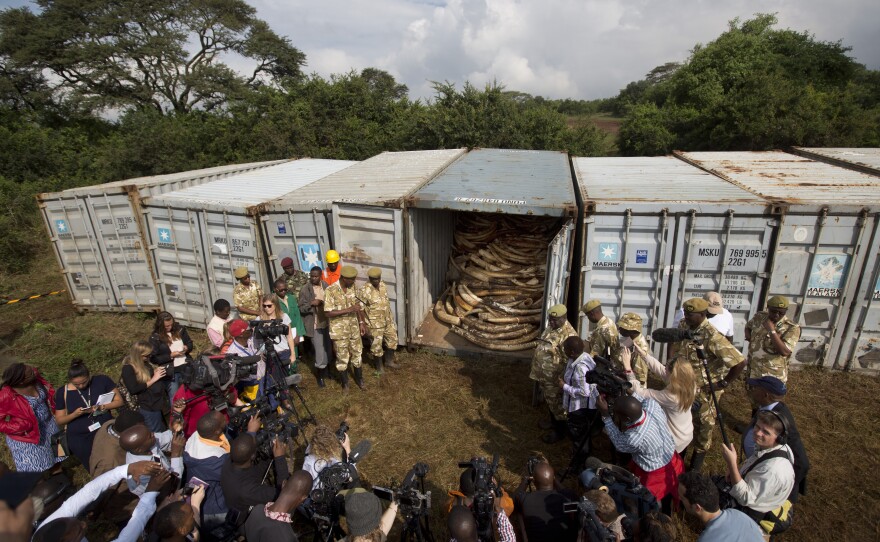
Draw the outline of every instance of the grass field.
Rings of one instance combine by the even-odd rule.
[[[544,412],[530,406],[531,390],[527,365],[502,362],[474,362],[420,352],[399,354],[403,369],[380,376],[366,370],[367,390],[342,395],[336,383],[320,390],[308,375],[304,393],[309,405],[320,421],[335,427],[343,418],[350,423],[352,440],[371,439],[373,449],[359,467],[366,482],[383,486],[400,479],[419,460],[431,466],[427,479],[433,498],[432,528],[440,541],[445,535],[445,519],[440,512],[447,491],[456,488],[460,471],[456,463],[476,455],[500,455],[500,477],[506,488],[512,492],[532,450],[544,453],[559,471],[568,463],[570,446],[566,441],[552,446],[542,444],[537,424]],[[853,540],[880,540],[880,491],[872,475],[880,471],[880,420],[877,409],[880,382],[877,378],[807,369],[791,375],[788,403],[794,414],[812,463],[808,493],[795,508],[795,526],[781,539],[794,541]],[[60,384],[71,357],[84,358],[94,370],[118,378],[118,363],[132,341],[148,336],[153,318],[143,315],[75,314],[66,297],[57,296],[0,308],[0,355],[18,358],[41,367],[55,384]],[[62,281],[48,255],[31,275],[0,277],[0,295],[16,295],[60,288]],[[730,426],[746,419],[749,409],[742,384],[733,385],[721,402]],[[690,518],[678,519],[681,540],[695,540],[701,530]],[[706,469],[716,473],[723,469],[716,444],[707,459]],[[107,539],[106,529],[98,528],[89,533],[89,540]],[[191,333],[198,346],[208,343],[202,331]],[[607,442],[601,442],[597,456],[609,460]],[[10,462],[5,444],[0,445],[0,460]],[[302,450],[297,450],[295,462],[302,463]]]

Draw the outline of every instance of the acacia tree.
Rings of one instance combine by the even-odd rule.
[[[123,2],[103,0],[37,0],[39,11],[35,13],[26,8],[10,9],[0,12],[0,56],[6,71],[47,75],[57,96],[91,110],[114,108],[153,108],[161,112],[185,113],[195,109],[211,110],[221,105],[228,99],[261,85],[270,84],[285,78],[300,76],[305,56],[255,15],[255,10],[242,0],[154,0],[150,2]],[[247,74],[238,74],[223,62],[233,54],[253,60],[253,70]]]

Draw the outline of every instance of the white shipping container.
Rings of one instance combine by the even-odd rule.
[[[246,171],[254,170],[285,162],[285,160],[223,166],[165,175],[138,178],[38,195],[39,207],[72,301],[77,310],[128,311],[149,311],[159,308],[160,303],[137,209],[141,198],[194,186]]]
[[[300,159],[191,188],[145,199],[142,205],[146,226],[145,231],[155,268],[162,307],[172,313],[181,323],[192,327],[205,328],[213,313],[212,303],[221,297],[233,303],[232,292],[236,282],[232,271],[237,267],[246,265],[253,280],[262,287],[264,293],[271,291],[273,276],[268,276],[259,225],[260,204],[303,187],[321,178],[350,166],[357,162],[332,160]]]

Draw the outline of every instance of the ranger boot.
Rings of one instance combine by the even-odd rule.
[[[373,357],[375,361],[375,366],[377,371],[380,375],[384,373],[383,364],[383,357],[379,356],[373,356]]]
[[[340,381],[344,392],[348,392],[349,388],[349,377],[346,368],[346,370],[340,372]]]
[[[359,367],[354,369],[355,381],[357,385],[361,390],[365,390],[365,385],[363,379],[362,369],[363,368]]]
[[[395,362],[395,351],[390,349],[389,350],[385,350],[384,354],[384,358],[385,366],[391,369],[399,369],[400,365]]]
[[[700,472],[705,456],[705,452],[701,452],[695,451],[693,454],[691,459],[689,471]]]

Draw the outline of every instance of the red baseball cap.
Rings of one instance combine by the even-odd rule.
[[[241,319],[237,319],[231,323],[229,328],[231,337],[235,338],[239,337],[249,326],[247,322]]]

